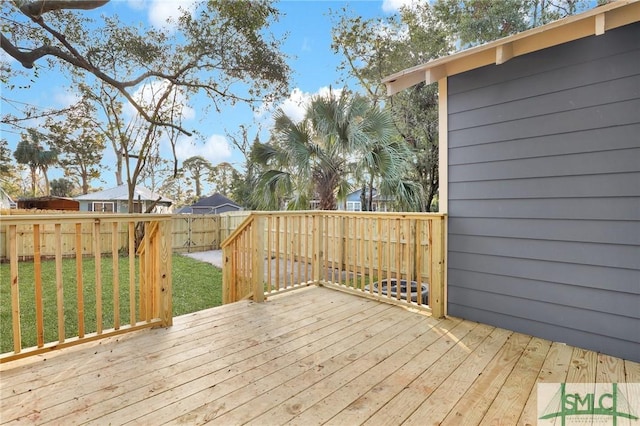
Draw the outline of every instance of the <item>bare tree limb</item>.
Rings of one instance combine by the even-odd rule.
[[[117,89],[146,121],[152,124],[164,127],[171,127],[191,137],[191,132],[173,123],[154,119],[144,109],[130,94],[126,89],[141,83],[148,78],[154,76],[171,80],[175,80],[178,76],[170,76],[155,72],[147,72],[132,81],[121,82],[108,75],[92,64],[69,43],[65,36],[45,23],[41,16],[42,13],[54,10],[71,9],[90,9],[99,7],[109,2],[104,0],[85,1],[81,0],[73,1],[41,1],[29,3],[20,7],[21,11],[61,43],[69,51],[66,52],[58,47],[50,45],[44,45],[29,51],[23,51],[13,45],[9,39],[0,33],[0,47],[26,68],[33,68],[35,62],[39,59],[46,56],[53,56],[91,73],[101,80]],[[33,12],[39,5],[45,10],[37,13]],[[181,72],[188,68],[185,67]]]
[[[85,10],[92,10],[103,6],[107,4],[110,0],[41,0],[37,1],[33,1],[22,4],[17,7],[26,15],[32,17],[37,17],[48,12],[68,9]]]

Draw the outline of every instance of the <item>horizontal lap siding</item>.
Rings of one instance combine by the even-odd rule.
[[[449,209],[448,310],[450,314],[640,361],[640,24],[635,24],[510,60],[502,65],[485,67],[449,78]]]

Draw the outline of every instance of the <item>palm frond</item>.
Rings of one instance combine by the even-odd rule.
[[[267,210],[276,210],[280,208],[281,201],[285,196],[291,192],[292,183],[290,174],[279,170],[265,170],[265,172],[258,176],[256,189],[253,193],[253,199],[260,209]]]

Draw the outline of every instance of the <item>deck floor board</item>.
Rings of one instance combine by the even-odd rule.
[[[138,331],[0,365],[0,424],[204,424],[306,425],[407,424],[490,424],[507,419],[509,423],[536,424],[536,383],[572,381],[593,382],[639,382],[640,364],[457,318],[435,319],[425,314],[320,287],[310,287],[271,297],[263,304],[244,301],[175,318],[173,327]]]

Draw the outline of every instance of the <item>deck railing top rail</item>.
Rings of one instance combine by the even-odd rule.
[[[247,216],[278,216],[282,217],[287,216],[313,215],[326,216],[326,215],[333,216],[355,217],[359,216],[388,217],[414,217],[418,218],[433,217],[445,217],[446,213],[428,212],[387,212],[365,211],[328,210],[286,210],[282,211],[253,211]]]
[[[169,220],[174,216],[170,214],[147,214],[139,213],[133,214],[111,213],[101,213],[95,214],[91,211],[90,213],[56,214],[0,215],[0,225],[16,224],[23,223],[27,224],[47,222],[58,223],[76,223],[79,221],[128,221],[132,220],[139,221],[162,220]]]

